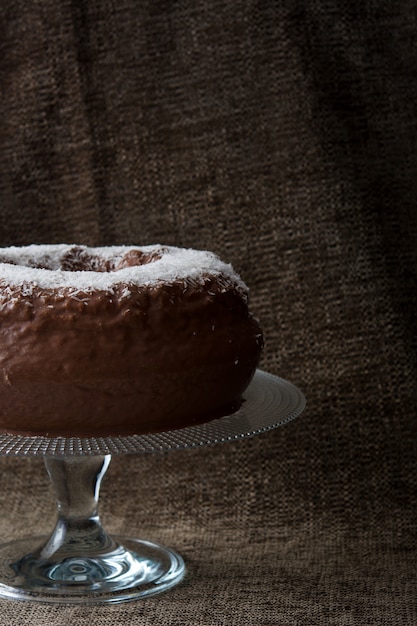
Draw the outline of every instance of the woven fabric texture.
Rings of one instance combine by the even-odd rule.
[[[301,418],[275,432],[237,443],[175,453],[114,458],[102,488],[100,513],[109,532],[157,540],[178,549],[187,562],[187,577],[178,588],[149,600],[111,606],[70,607],[0,601],[2,626],[132,625],[257,626],[411,626],[416,623],[416,451],[417,95],[417,12],[414,2],[317,0],[305,3],[294,0],[171,1],[95,0],[2,0],[0,203],[0,245],[63,242],[95,245],[160,243],[213,250],[236,268],[250,287],[251,308],[262,323],[266,339],[261,368],[290,380],[304,391],[309,406]],[[50,531],[55,519],[54,498],[41,460],[0,458],[1,541]]]

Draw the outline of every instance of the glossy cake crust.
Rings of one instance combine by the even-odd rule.
[[[214,418],[236,410],[255,371],[262,345],[262,335],[258,324],[248,312],[246,287],[230,267],[209,253],[202,253],[199,271],[195,266],[199,251],[188,273],[174,268],[176,255],[184,256],[185,250],[158,246],[90,249],[80,246],[31,246],[24,248],[2,249],[0,253],[0,411],[0,431],[57,436],[97,436],[154,432],[182,427]],[[171,255],[166,272],[162,259]],[[178,265],[188,267],[182,257]]]

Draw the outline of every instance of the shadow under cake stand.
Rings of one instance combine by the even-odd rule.
[[[181,581],[186,570],[182,557],[172,550],[159,544],[136,538],[112,537],[104,530],[97,511],[100,483],[114,454],[136,454],[189,448],[236,440],[263,433],[281,426],[301,414],[305,406],[305,398],[299,389],[289,382],[258,369],[245,394],[243,406],[234,414],[199,425],[161,433],[121,437],[73,438],[30,437],[15,435],[0,435],[0,455],[42,457],[56,493],[58,513],[56,525],[50,537],[21,539],[0,545],[0,597],[16,600],[25,600],[66,604],[123,602],[157,594],[172,587]]]

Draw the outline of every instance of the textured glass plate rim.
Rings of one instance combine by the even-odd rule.
[[[303,412],[306,402],[304,395],[295,385],[284,379],[261,370],[257,370],[249,386],[243,395],[244,401],[240,409],[234,413],[205,423],[174,430],[157,433],[126,436],[81,438],[75,437],[55,437],[0,434],[0,454],[11,456],[65,456],[135,454],[184,449],[237,440],[264,433],[283,425],[297,417]]]

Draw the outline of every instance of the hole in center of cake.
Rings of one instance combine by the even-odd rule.
[[[61,259],[61,269],[65,271],[83,271],[106,272],[111,272],[118,271],[125,268],[143,265],[159,260],[162,256],[156,252],[146,253],[137,249],[133,249],[127,252],[120,260],[106,259],[97,255],[93,255],[87,252],[82,248],[74,247],[65,254]]]

